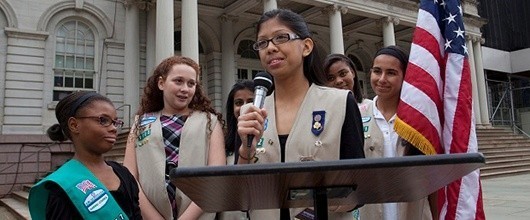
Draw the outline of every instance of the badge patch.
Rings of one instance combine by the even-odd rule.
[[[366,123],[370,121],[371,119],[371,117],[369,116],[366,116],[362,117],[362,123]]]
[[[145,126],[156,121],[157,117],[156,119],[156,116],[150,116],[142,118],[141,123],[140,121],[140,126]]]
[[[106,204],[109,199],[109,195],[102,189],[97,189],[89,194],[86,198],[84,202],[85,208],[86,206],[89,212],[94,212],[100,209]]]
[[[92,189],[95,189],[96,187],[96,185],[89,180],[83,180],[83,181],[77,184],[76,183],[76,188],[77,188],[83,192],[85,195],[86,193],[86,192]]]
[[[312,124],[311,130],[314,135],[319,136],[322,131],[324,130],[325,122],[325,111],[313,111]]]

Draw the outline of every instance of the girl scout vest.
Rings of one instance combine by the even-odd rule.
[[[364,151],[366,158],[382,158],[384,154],[384,137],[380,129],[375,121],[373,110],[376,102],[373,102],[360,109],[363,123],[363,127],[365,140]],[[427,197],[416,201],[405,203],[397,203],[397,220],[428,220],[432,218]],[[367,204],[359,209],[360,219],[383,219],[383,208],[382,204]],[[401,138],[398,138],[396,146],[396,156],[404,156],[405,147],[402,144]]]
[[[46,188],[47,182],[53,182],[60,186],[66,193],[78,211],[84,219],[117,219],[115,220],[129,219],[126,215],[105,186],[80,162],[74,159],[71,159],[57,170],[31,188],[28,200],[31,218],[37,220],[46,219],[46,210],[49,192]]]
[[[346,102],[349,91],[319,86],[312,84],[307,93],[297,114],[296,119],[290,132],[285,147],[285,162],[338,160],[340,155],[340,146],[341,132],[345,117]],[[276,127],[274,93],[265,99],[265,109],[267,109],[268,115],[264,133],[257,146],[256,155],[259,158],[257,163],[280,163],[280,144]],[[252,210],[250,213],[252,219],[280,219],[280,212],[278,208],[271,210]],[[351,220],[353,215],[349,212],[329,212],[330,219],[346,219]],[[304,211],[304,207],[289,210],[292,218]]]
[[[149,200],[162,215],[166,219],[173,219],[171,207],[165,185],[165,171],[166,161],[165,146],[163,141],[161,124],[160,119],[160,112],[145,114],[140,123],[139,137],[136,143],[136,147],[137,163],[139,175],[139,181],[145,194]],[[194,111],[187,119],[182,130],[179,149],[179,158],[178,167],[207,166],[209,147],[209,139],[211,132],[207,127],[208,121],[208,115],[211,119],[211,129],[212,131],[218,121],[216,116],[204,112]],[[186,195],[177,188],[176,191],[176,200],[179,217],[187,209],[191,201]],[[204,213],[199,219],[213,219],[216,213]]]

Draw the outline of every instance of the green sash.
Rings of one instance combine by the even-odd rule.
[[[85,219],[115,219],[117,220],[128,219],[127,215],[123,212],[121,208],[104,185],[81,163],[75,159],[71,159],[57,170],[31,188],[28,200],[31,218],[35,220],[46,219],[46,211],[49,192],[45,187],[48,181],[58,184],[66,193],[81,215]]]

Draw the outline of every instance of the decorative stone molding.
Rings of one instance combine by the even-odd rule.
[[[156,7],[156,0],[124,0],[124,2],[123,3],[126,8],[132,6],[130,5],[134,5],[139,8],[137,9],[148,11],[155,7]]]
[[[84,4],[84,0],[75,0],[75,9],[82,9]]]
[[[223,22],[238,22],[239,17],[237,16],[232,15],[228,14],[223,14],[218,18]]]
[[[415,0],[414,1],[406,0],[373,0],[371,1],[383,3],[388,5],[406,9],[411,10],[418,10],[419,6],[419,1]]]
[[[333,13],[338,11],[339,12],[342,14],[346,14],[348,12],[348,8],[347,7],[335,4],[331,5],[330,5],[324,8],[323,8],[322,12],[327,15],[329,15]]]
[[[395,25],[399,25],[400,21],[401,20],[397,17],[393,16],[388,16],[384,17],[380,18],[382,19],[376,20],[376,24],[378,27],[382,27],[382,24],[385,23],[393,23]]]
[[[5,27],[5,32],[8,37],[13,38],[29,39],[36,40],[42,40],[42,41],[46,40],[50,33],[43,31],[23,30],[21,29],[9,27]]]

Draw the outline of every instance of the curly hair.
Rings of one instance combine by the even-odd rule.
[[[170,72],[174,65],[181,64],[187,65],[195,69],[197,82],[194,95],[188,107],[194,111],[206,112],[215,115],[223,128],[225,127],[225,123],[222,117],[222,114],[216,111],[211,105],[211,100],[204,94],[202,86],[198,79],[201,73],[199,64],[190,58],[182,56],[176,56],[176,55],[165,59],[157,66],[147,81],[137,114],[140,117],[146,113],[161,111],[164,108],[163,91],[159,89],[158,84],[159,79],[165,80],[169,72]],[[208,114],[208,128],[210,133],[212,132],[210,116]],[[139,124],[137,122],[136,127],[138,128]]]

